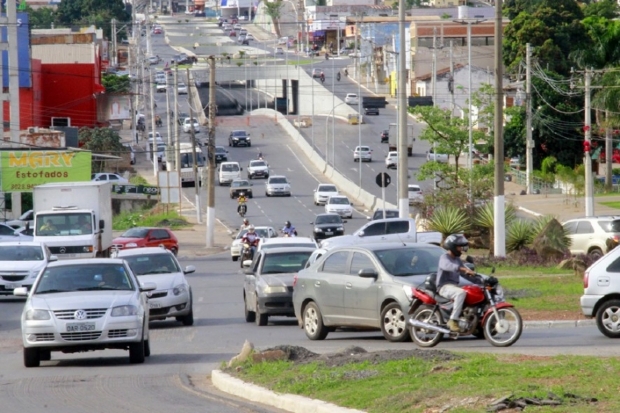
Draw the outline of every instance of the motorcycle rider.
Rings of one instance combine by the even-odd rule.
[[[344,71],[344,75],[347,76],[348,76],[348,71],[345,67]]]
[[[341,79],[341,75],[339,71],[336,76],[337,81],[340,81]]]
[[[242,208],[246,208],[246,212],[247,212],[246,199],[245,193],[244,192],[240,192],[238,196],[238,203],[237,212],[240,213]]]
[[[243,221],[243,223],[240,228],[241,231],[245,230],[249,230],[250,225],[251,226],[248,219],[246,218],[244,218]]]
[[[292,226],[290,221],[286,221],[284,226],[281,231],[282,231],[285,236],[287,236],[292,237],[297,235],[297,231],[296,231],[294,226]]]
[[[324,73],[322,73],[321,72],[320,79],[323,84],[325,80],[325,76]]]
[[[241,244],[243,245],[248,244],[250,249],[250,259],[253,259],[254,254],[260,240],[258,234],[256,234],[254,225],[250,225],[247,231],[242,238]],[[246,251],[242,250],[241,255],[243,256]]]
[[[473,275],[476,273],[465,266],[460,257],[468,248],[468,241],[462,234],[453,234],[448,236],[444,242],[444,248],[448,251],[439,258],[437,274],[436,278],[437,290],[441,296],[453,300],[453,308],[447,325],[451,331],[458,332],[459,328],[458,322],[466,295],[466,292],[458,286],[460,273],[464,273],[468,275]]]

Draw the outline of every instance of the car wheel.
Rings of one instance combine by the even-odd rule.
[[[233,256],[231,257],[233,262],[236,262],[239,258],[239,256]]]
[[[145,341],[143,336],[140,341],[136,343],[130,343],[129,348],[129,359],[131,364],[142,364],[145,360]]]
[[[192,326],[194,322],[193,311],[193,305],[191,299],[190,300],[190,310],[188,314],[184,316],[180,317],[182,319],[178,321],[181,321],[184,326]]]
[[[266,192],[265,195],[267,197],[271,196]]]
[[[249,193],[249,198],[252,199],[253,197],[253,193]]]
[[[260,313],[257,302],[255,309],[255,322],[257,326],[267,326],[268,324],[268,315],[266,314]]]
[[[40,349],[39,352],[39,359],[42,361],[47,361],[51,360],[51,351],[46,349]]]
[[[616,299],[612,299],[603,303],[596,313],[596,323],[599,330],[602,334],[610,338],[620,338],[620,300]]]
[[[250,143],[246,146],[251,147],[251,143]]]
[[[24,348],[23,351],[24,366],[28,368],[35,367],[40,367],[40,354],[38,348]]]
[[[150,344],[150,339],[149,341],[148,339],[144,341],[144,353],[145,357],[149,357],[151,355]]]
[[[589,251],[588,255],[589,257],[592,261],[596,261],[602,257],[604,255],[602,251],[598,248],[593,248],[593,249]]]
[[[384,336],[389,342],[400,342],[407,341],[410,337],[410,336],[407,326],[407,319],[405,314],[398,303],[392,302],[383,309],[381,313],[381,329]]]
[[[245,293],[244,296],[244,311],[245,321],[248,322],[254,322],[256,318],[256,314],[254,311],[250,311],[248,308],[248,304],[247,303]]]
[[[325,339],[328,333],[328,329],[324,326],[321,313],[318,306],[315,302],[308,303],[303,312],[303,326],[307,337],[312,340],[321,340]]]

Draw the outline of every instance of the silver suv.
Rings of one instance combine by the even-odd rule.
[[[580,254],[587,254],[592,260],[597,260],[616,246],[620,240],[620,216],[600,216],[574,219],[567,221],[562,224],[568,235],[571,240],[570,252],[575,255]]]
[[[597,326],[601,333],[610,338],[620,338],[620,321],[618,317],[620,313],[620,249],[617,249],[604,256],[589,267],[586,271],[584,277],[584,293],[581,297],[580,302],[581,308],[584,315],[589,318],[595,317]]]

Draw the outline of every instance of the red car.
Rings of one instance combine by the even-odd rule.
[[[112,248],[121,249],[147,247],[154,247],[162,245],[176,255],[178,252],[178,241],[175,235],[169,229],[165,228],[136,227],[128,230],[120,236],[114,239],[112,243]]]

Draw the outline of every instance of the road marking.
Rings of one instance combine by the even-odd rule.
[[[305,165],[297,155],[293,149],[287,144],[287,147],[295,157],[298,161],[301,166],[307,171],[309,175],[317,181],[317,183],[321,183],[321,180],[317,179],[314,175]]]

